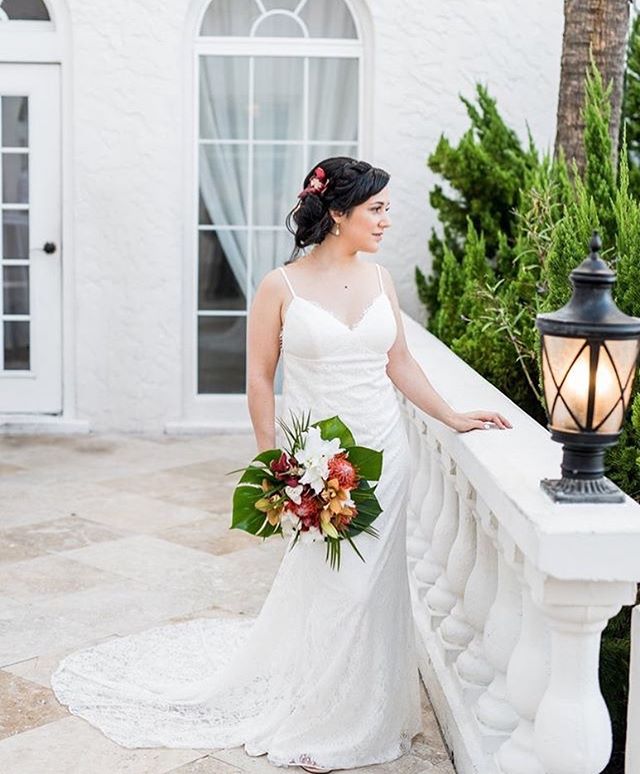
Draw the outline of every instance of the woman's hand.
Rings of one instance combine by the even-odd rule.
[[[480,410],[468,412],[456,412],[453,416],[452,420],[448,423],[451,428],[460,432],[465,432],[475,429],[490,429],[492,425],[485,427],[485,422],[492,423],[500,429],[505,429],[512,428],[511,424],[507,419],[497,412]]]

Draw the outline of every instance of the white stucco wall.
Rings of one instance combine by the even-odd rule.
[[[162,430],[166,423],[183,419],[183,282],[190,267],[183,253],[184,187],[185,26],[190,4],[185,0],[111,0],[67,0],[71,25],[72,102],[65,129],[72,132],[73,199],[66,201],[65,217],[72,217],[75,290],[76,324],[75,329],[77,417],[89,419],[92,429]],[[523,137],[527,120],[537,142],[544,147],[553,142],[561,46],[562,4],[554,0],[500,2],[496,0],[372,0],[353,3],[369,15],[367,45],[372,47],[373,69],[365,73],[366,88],[371,90],[370,160],[390,171],[393,225],[377,258],[392,271],[404,309],[422,321],[424,313],[415,293],[414,268],[417,263],[428,272],[427,242],[434,219],[427,203],[433,180],[425,161],[443,131],[454,141],[469,125],[458,93],[473,97],[475,81],[482,80],[497,99],[501,111]]]

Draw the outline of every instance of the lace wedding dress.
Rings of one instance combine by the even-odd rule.
[[[375,523],[380,538],[362,534],[355,538],[365,564],[347,544],[343,549],[340,571],[329,568],[323,543],[298,544],[285,554],[261,611],[255,620],[203,619],[164,626],[108,641],[65,657],[51,679],[58,700],[124,747],[244,748],[250,756],[268,755],[267,760],[277,766],[313,765],[330,768],[348,768],[394,760],[410,750],[412,737],[421,730],[419,683],[405,553],[406,511],[409,481],[409,449],[395,391],[386,372],[387,354],[397,335],[395,318],[377,266],[380,292],[352,327],[316,303],[295,294],[284,267],[280,269],[292,293],[280,338],[284,372],[282,418],[288,421],[290,409],[298,413],[311,410],[311,421],[338,414],[351,429],[358,444],[383,450],[383,470],[375,493],[383,509]]]

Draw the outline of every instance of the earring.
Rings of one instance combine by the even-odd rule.
[[[340,234],[340,227],[339,223],[336,223],[336,229],[333,233],[336,235],[334,236],[339,236]]]

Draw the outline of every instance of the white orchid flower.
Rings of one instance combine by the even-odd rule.
[[[309,484],[316,494],[322,490],[328,474],[328,462],[335,455],[344,450],[340,446],[340,441],[337,437],[327,441],[321,437],[319,428],[311,426],[306,431],[303,448],[295,455],[305,470],[304,474],[299,480],[301,484]]]
[[[285,486],[285,492],[290,499],[297,504],[300,504],[301,500],[301,494],[304,487],[300,484],[294,487],[289,486]]]

